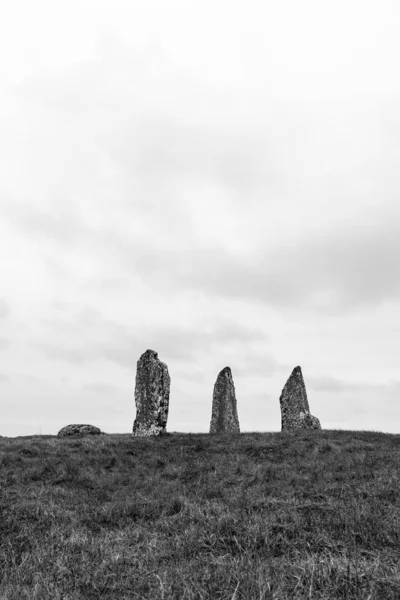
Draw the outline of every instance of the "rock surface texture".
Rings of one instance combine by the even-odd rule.
[[[309,406],[307,396],[304,380],[302,374],[301,369],[298,365],[293,371],[286,383],[280,397],[280,402],[282,422],[282,431],[286,430],[305,429],[322,429],[318,418],[310,414]]]
[[[210,433],[238,433],[240,432],[235,391],[231,370],[229,367],[225,367],[219,374],[214,386],[212,410],[212,414],[210,426]]]
[[[136,416],[133,426],[133,436],[155,436],[160,435],[166,432],[169,405],[170,385],[170,377],[168,371],[167,365],[159,360],[157,352],[148,349],[140,358],[137,365],[135,392]]]
[[[64,427],[58,432],[57,436],[60,437],[76,436],[89,435],[98,435],[102,433],[100,429],[92,425],[86,424],[71,424]]]

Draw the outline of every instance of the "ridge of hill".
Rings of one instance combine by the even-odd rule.
[[[223,435],[173,433],[151,438],[135,438],[126,433],[67,439],[45,436],[0,439],[0,596],[1,600],[112,599],[167,600],[171,599],[256,600],[357,598],[367,600],[400,598],[400,500],[399,496],[400,462],[400,436],[375,432],[325,430],[282,433],[246,433]]]

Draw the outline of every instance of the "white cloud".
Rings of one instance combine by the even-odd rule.
[[[11,308],[9,304],[5,299],[1,298],[0,299],[0,318],[6,318],[11,312]]]

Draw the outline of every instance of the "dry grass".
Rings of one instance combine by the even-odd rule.
[[[133,438],[129,435],[108,435],[91,438],[66,439],[44,436],[0,440],[0,598],[5,600],[40,599],[65,600],[116,599],[243,600],[359,598],[365,600],[400,599],[400,502],[399,498],[400,436],[369,432],[316,431],[295,433],[248,433],[222,437],[203,434],[172,434],[153,439]]]

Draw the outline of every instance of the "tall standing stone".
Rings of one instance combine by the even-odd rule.
[[[230,367],[225,367],[219,374],[214,386],[212,410],[212,414],[210,426],[210,433],[239,433],[240,431],[237,410],[237,404],[234,384]]]
[[[133,436],[156,436],[165,433],[168,415],[170,388],[170,377],[168,371],[167,365],[159,360],[157,352],[148,349],[140,358],[137,363],[135,393],[136,417],[133,426]]]
[[[310,414],[309,405],[307,397],[306,389],[301,369],[298,365],[293,371],[286,383],[280,397],[280,402],[282,422],[282,431],[286,430],[305,429],[322,429],[318,418]]]

